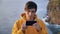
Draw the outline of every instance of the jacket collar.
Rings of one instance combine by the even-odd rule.
[[[27,20],[26,19],[26,14],[24,13],[21,14],[21,19]],[[35,13],[34,19],[36,20],[37,19],[37,15]]]

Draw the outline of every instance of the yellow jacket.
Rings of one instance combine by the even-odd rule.
[[[35,14],[35,19],[38,23],[40,26],[41,28],[42,26],[42,31],[41,29],[38,33],[35,28],[31,27],[29,27],[25,30],[25,34],[48,34],[48,32],[44,23],[43,22],[42,20],[41,22],[40,18],[39,20]],[[12,34],[24,34],[21,30],[21,25],[26,22],[25,18],[26,20],[25,15],[26,14],[22,14],[21,16],[22,18],[16,21],[14,25],[12,30]]]

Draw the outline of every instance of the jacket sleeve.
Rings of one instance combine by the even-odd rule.
[[[12,34],[24,34],[21,30],[21,26],[22,25],[18,26],[19,23],[18,22],[18,20],[17,20],[14,25],[12,30]],[[20,28],[19,29],[19,27],[20,27]]]
[[[39,33],[46,34],[48,34],[48,30],[47,30],[46,26],[43,21],[40,21],[40,24],[42,28],[41,32],[40,30]]]

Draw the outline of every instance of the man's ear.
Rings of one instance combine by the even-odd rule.
[[[24,8],[25,11],[27,11],[27,8]]]

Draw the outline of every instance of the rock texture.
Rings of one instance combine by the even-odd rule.
[[[47,14],[48,16],[46,21],[51,24],[59,24],[60,26],[60,0],[49,0],[49,2],[47,6]]]

